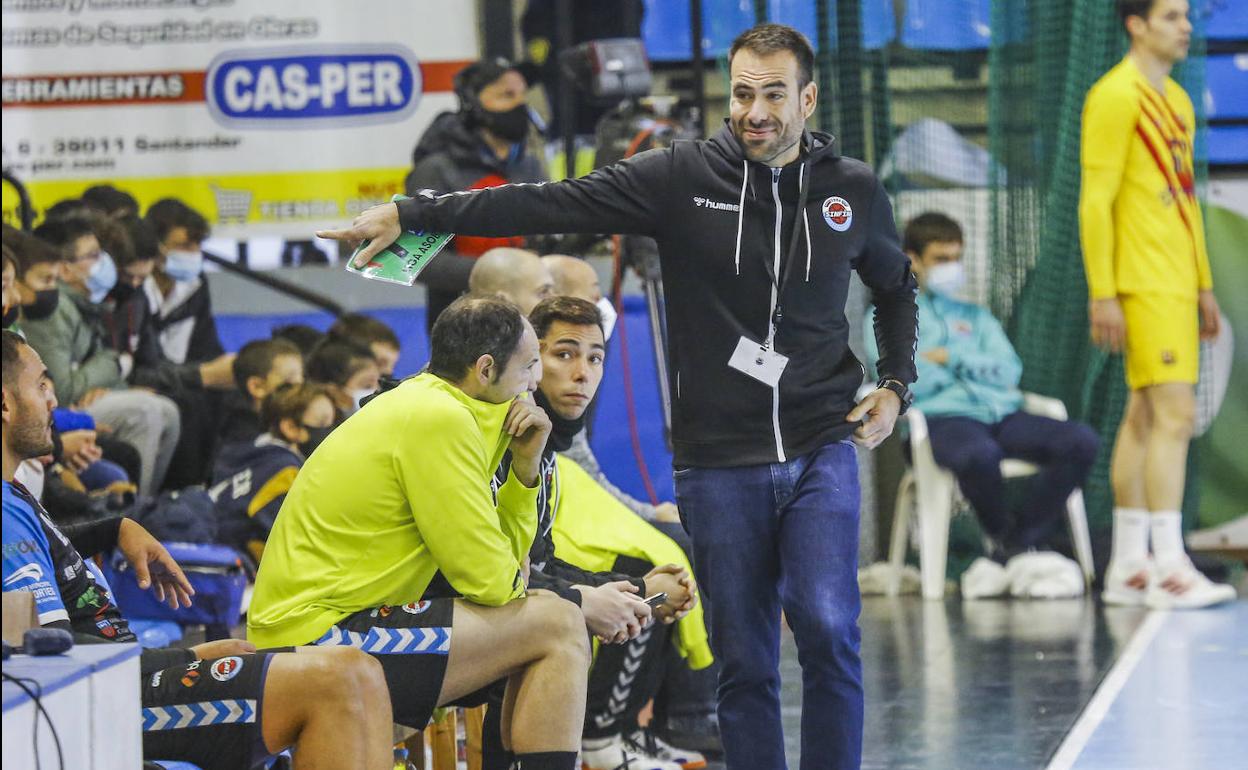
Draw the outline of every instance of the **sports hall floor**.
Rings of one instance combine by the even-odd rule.
[[[898,770],[1036,769],[1071,770],[1212,770],[1248,766],[1248,600],[1201,612],[1163,612],[1103,607],[1096,601],[962,601],[926,602],[916,597],[865,597],[861,621],[867,707],[863,768]],[[782,641],[783,702],[789,767],[799,768],[801,700],[800,671],[792,636],[786,632]]]

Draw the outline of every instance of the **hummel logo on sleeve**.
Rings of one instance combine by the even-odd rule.
[[[711,200],[700,196],[696,196],[692,199],[697,207],[715,210],[730,211],[739,214],[740,208],[739,204]]]

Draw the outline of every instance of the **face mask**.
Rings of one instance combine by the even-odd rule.
[[[372,395],[375,391],[372,389],[362,389],[351,392],[351,396],[353,401],[353,406],[349,413],[353,413],[357,411],[361,408],[361,401]]]
[[[118,275],[114,261],[107,252],[101,252],[86,280],[86,284],[92,303],[100,303],[114,287],[117,283]]]
[[[59,303],[59,289],[54,288],[46,290],[35,292],[35,299],[32,304],[24,306],[24,316],[30,320],[42,320],[51,316],[57,308]]]
[[[20,308],[16,305],[15,305],[4,310],[3,317],[2,326],[4,329],[8,329],[16,323],[19,317]]]
[[[931,292],[953,298],[958,296],[965,284],[965,273],[961,262],[950,262],[934,266],[927,270],[925,285]]]
[[[307,441],[299,443],[298,447],[305,457],[310,457],[315,450],[333,430],[333,426],[321,427],[314,427],[303,425],[309,436]]]
[[[611,337],[618,318],[618,314],[614,307],[613,303],[604,296],[596,304],[602,318],[604,340],[609,340]]]
[[[479,113],[481,125],[499,137],[513,144],[522,141],[526,138],[530,122],[529,109],[526,104],[522,104],[510,110],[499,112],[481,109]]]
[[[203,268],[203,256],[202,251],[186,251],[174,250],[167,253],[164,271],[168,276],[176,281],[189,282],[199,276]]]

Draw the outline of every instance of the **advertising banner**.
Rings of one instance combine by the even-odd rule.
[[[112,183],[136,196],[143,206],[168,195],[179,197],[210,219],[216,236],[243,238],[264,234],[306,238],[315,227],[336,226],[363,208],[400,193],[416,139],[437,113],[454,107],[452,75],[478,56],[476,3],[427,0],[371,0],[359,3],[334,0],[3,0],[3,166],[27,186],[37,210],[99,183]],[[5,185],[4,220],[12,221],[17,198]]]

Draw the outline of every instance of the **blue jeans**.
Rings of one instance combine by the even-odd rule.
[[[718,690],[718,712],[728,770],[781,770],[786,768],[780,706],[779,641],[781,608],[793,632],[802,669],[801,770],[855,770],[860,766],[863,723],[863,694],[858,620],[860,605],[857,578],[859,495],[856,451],[851,442],[838,442],[784,463],[730,468],[677,468],[674,477],[680,514],[693,540],[695,574],[714,607],[710,620],[711,647],[722,665]]]

